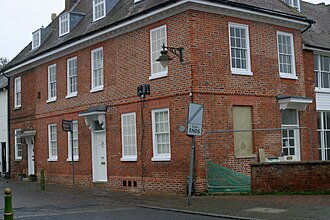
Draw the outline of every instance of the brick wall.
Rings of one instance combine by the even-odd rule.
[[[256,163],[251,165],[251,190],[254,192],[276,192],[287,191],[291,192],[310,191],[330,191],[330,184],[329,180],[330,176],[330,161],[309,161],[307,162],[288,162],[266,163]]]
[[[111,189],[130,190],[123,182],[137,183],[136,189],[150,191],[185,192],[186,178],[189,174],[189,160],[191,140],[185,133],[179,132],[180,126],[186,126],[187,122],[188,104],[192,101],[205,106],[203,130],[233,130],[233,106],[251,106],[253,114],[253,128],[272,128],[281,126],[280,111],[276,96],[280,94],[299,96],[306,95],[300,31],[278,27],[278,26],[206,13],[191,10],[144,27],[132,32],[121,35],[41,65],[32,70],[22,78],[22,85],[31,89],[22,91],[22,110],[13,112],[12,129],[26,126],[18,121],[29,101],[34,117],[25,119],[37,130],[35,145],[35,159],[36,173],[43,167],[48,181],[67,184],[71,182],[71,163],[67,161],[67,133],[61,131],[61,123],[63,119],[78,120],[79,140],[79,161],[75,163],[75,171],[78,179],[77,184],[90,185],[92,177],[92,155],[91,132],[78,114],[87,110],[90,106],[107,105],[106,120],[107,160],[108,182],[104,187]],[[182,66],[176,57],[170,64],[167,77],[150,80],[150,53],[149,30],[167,24],[168,45],[174,47],[184,47],[184,62]],[[252,70],[253,76],[231,75],[230,68],[228,22],[235,22],[249,25]],[[213,136],[207,141],[206,157],[244,174],[250,174],[250,162],[257,162],[257,157],[235,158],[232,133],[224,136]],[[151,118],[151,110],[160,108],[169,108],[170,116],[171,162],[153,162]],[[279,78],[278,67],[276,30],[287,31],[294,34],[296,67],[298,80],[287,80]],[[137,146],[138,158],[136,162],[124,162],[120,160],[122,152],[121,145],[121,113],[135,112],[137,120]],[[104,91],[91,93],[91,50],[102,46],[104,51]],[[280,133],[264,133],[254,134],[254,154],[262,146],[268,154],[278,155],[281,147]],[[66,99],[66,65],[67,59],[77,56],[78,72],[78,96],[70,99]],[[204,157],[204,146],[203,137],[196,137],[197,187],[199,191],[205,191],[205,177],[206,167]],[[48,162],[48,141],[47,126],[51,123],[56,123],[58,132],[58,162]],[[47,104],[47,67],[53,64],[57,64],[57,101]],[[142,110],[142,101],[136,94],[136,86],[149,83],[151,87],[151,94],[145,98]],[[315,112],[312,108],[308,113],[301,114],[301,120],[307,123],[306,118]],[[24,163],[12,164],[16,171]],[[144,119],[144,134],[142,130],[142,114]],[[40,92],[40,99],[35,97]]]
[[[27,145],[23,137],[22,140],[22,160],[15,160],[15,129],[21,129],[22,132],[35,129],[35,103],[37,95],[35,92],[35,74],[34,69],[32,69],[21,73],[10,79],[9,83],[10,93],[10,101],[9,105],[10,113],[10,143],[10,172],[12,177],[15,178],[20,173],[26,173],[27,175],[28,170],[27,159],[28,161]],[[21,95],[22,93],[21,107],[16,109],[14,107],[14,97],[15,93],[14,80],[17,77],[21,77]]]

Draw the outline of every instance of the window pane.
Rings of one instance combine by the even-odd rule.
[[[322,124],[320,123],[322,123],[321,118],[322,113],[321,112],[317,112],[317,128],[320,129],[322,128]]]
[[[293,58],[293,52],[292,37],[293,36],[280,33],[278,33],[278,47],[279,59],[279,63],[280,73],[285,73],[292,74],[293,72],[293,67],[294,63]]]
[[[156,151],[155,154],[156,156],[160,156],[163,154],[167,155],[170,154],[170,141],[169,120],[169,114],[168,110],[163,110],[165,111],[159,111],[153,112],[153,118],[154,122],[153,125],[153,130],[155,137],[155,141],[154,146],[155,146],[154,150]]]
[[[288,110],[284,110],[280,111],[282,112],[282,124],[285,125],[296,125],[298,124],[297,117],[297,111],[293,109],[286,109]]]
[[[128,156],[132,156],[136,157],[136,147],[137,149],[136,142],[136,124],[135,113],[130,113],[128,114],[123,114],[122,117],[122,150],[123,150],[122,154],[123,157]]]
[[[247,34],[248,34],[247,30],[248,30],[246,26],[242,26],[231,24],[229,29],[231,38],[230,36],[231,57],[231,67],[234,68],[247,70],[248,58],[248,48]]]
[[[151,38],[150,40],[151,46],[151,65],[152,69],[151,75],[161,72],[167,71],[166,70],[166,68],[161,65],[160,62],[159,62],[155,60],[159,58],[162,47],[163,44],[167,45],[166,34],[166,26],[162,26],[162,27],[151,30],[150,34]]]
[[[103,64],[103,49],[98,49],[92,52],[92,59],[93,59],[92,63],[93,71],[92,69],[93,79],[93,88],[101,86],[103,86],[104,75]]]

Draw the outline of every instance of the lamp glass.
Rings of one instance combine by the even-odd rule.
[[[167,59],[162,60],[160,61],[161,65],[165,68],[168,66],[169,62],[169,60]]]

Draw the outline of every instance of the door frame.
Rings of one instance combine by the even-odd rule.
[[[92,170],[93,182],[106,182],[108,181],[107,162],[107,156],[106,137],[106,131],[104,130],[100,130],[102,131],[92,131]],[[102,134],[104,135],[104,139],[105,147],[104,145],[105,161],[105,169],[106,179],[103,180],[99,178],[98,155],[97,150],[98,152],[96,140],[96,136],[100,134]]]
[[[35,170],[34,153],[34,136],[27,136],[29,137],[25,137],[25,139],[27,146],[27,151],[28,159],[27,157],[28,165],[28,175],[35,174]]]

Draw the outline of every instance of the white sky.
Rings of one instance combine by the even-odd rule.
[[[0,0],[0,57],[5,57],[9,59],[13,59],[31,40],[32,36],[32,32],[38,29],[42,26],[47,26],[51,21],[51,14],[56,12],[57,16],[64,8],[64,4],[65,0]],[[316,3],[325,2],[326,4],[330,4],[330,0],[306,0],[309,2]]]

